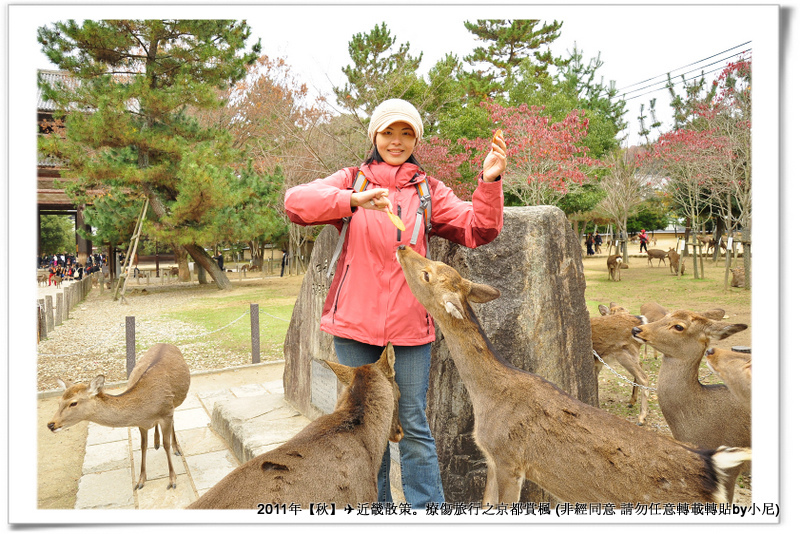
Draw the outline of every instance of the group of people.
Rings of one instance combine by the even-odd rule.
[[[66,253],[51,255],[42,255],[39,259],[38,264],[39,268],[48,268],[48,286],[59,283],[55,278],[66,279],[81,280],[84,276],[101,270],[103,265],[107,265],[107,260],[104,254],[95,254],[87,256],[86,265],[79,263],[74,256]]]
[[[595,252],[599,252],[601,246],[603,242],[602,237],[596,230],[593,235],[591,232],[587,234],[585,242],[587,251],[587,255],[591,256],[595,254]]]
[[[600,248],[603,242],[599,233],[595,230],[594,234],[590,233],[586,234],[585,244],[588,257],[591,256],[600,251]],[[647,252],[647,246],[649,239],[645,229],[642,229],[636,236],[640,243],[640,252]]]

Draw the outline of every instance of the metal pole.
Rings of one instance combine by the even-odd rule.
[[[125,320],[126,332],[126,369],[127,373],[126,376],[129,377],[135,365],[135,316],[126,316]]]
[[[251,343],[252,363],[260,363],[260,336],[258,304],[250,304],[251,330]]]

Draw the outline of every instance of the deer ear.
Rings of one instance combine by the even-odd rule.
[[[59,387],[64,389],[65,390],[72,386],[72,383],[67,381],[61,380],[63,379],[57,378],[57,383]]]
[[[610,309],[606,306],[602,304],[601,303],[598,307],[599,311],[602,317],[603,316],[610,315]]]
[[[500,296],[500,291],[488,285],[471,282],[467,298],[473,302],[482,303],[488,302],[497,298]]]
[[[448,314],[459,320],[463,320],[464,318],[463,310],[462,310],[460,302],[456,299],[445,299],[443,303],[444,307]]]
[[[328,366],[334,373],[341,382],[346,385],[350,385],[352,383],[354,376],[354,369],[348,366],[339,363],[326,360],[316,360]]]
[[[104,375],[99,375],[94,379],[92,380],[89,386],[88,390],[88,394],[91,396],[97,395],[102,389],[104,385]]]
[[[747,329],[747,324],[731,324],[713,321],[710,326],[707,333],[711,337],[718,340],[724,339],[732,335]]]
[[[388,378],[394,378],[395,374],[394,368],[395,360],[395,351],[393,345],[389,342],[383,352],[378,362],[380,368]]]

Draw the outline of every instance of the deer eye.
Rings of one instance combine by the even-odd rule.
[[[74,402],[70,403],[69,407],[73,407],[77,406],[78,402],[76,401],[72,401]]]
[[[673,326],[674,329],[680,332],[684,331],[684,327],[681,325],[677,324]]]
[[[427,271],[423,271],[424,280],[427,282],[431,281],[430,280],[429,275]]]

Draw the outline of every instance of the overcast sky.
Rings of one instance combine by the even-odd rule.
[[[617,89],[640,89],[628,94],[628,144],[639,142],[637,117],[640,104],[657,98],[658,116],[669,127],[671,115],[664,83],[667,72],[695,77],[703,70],[711,76],[724,65],[726,59],[741,51],[757,50],[759,35],[778,14],[774,6],[588,6],[483,6],[479,5],[395,6],[371,5],[257,6],[198,6],[142,7],[102,6],[52,7],[45,10],[28,6],[21,21],[33,37],[33,63],[40,68],[52,68],[35,41],[35,27],[68,18],[217,17],[246,19],[252,28],[254,38],[261,38],[264,54],[284,57],[300,79],[318,92],[329,95],[332,85],[342,86],[345,81],[341,68],[350,63],[347,46],[354,33],[367,32],[384,21],[399,43],[410,43],[412,55],[423,54],[422,73],[451,51],[462,58],[480,44],[464,26],[464,21],[482,18],[536,18],[547,22],[562,21],[561,37],[552,44],[553,54],[565,56],[575,43],[584,53],[585,63],[600,53],[603,64],[599,72],[605,81],[615,80]]]

